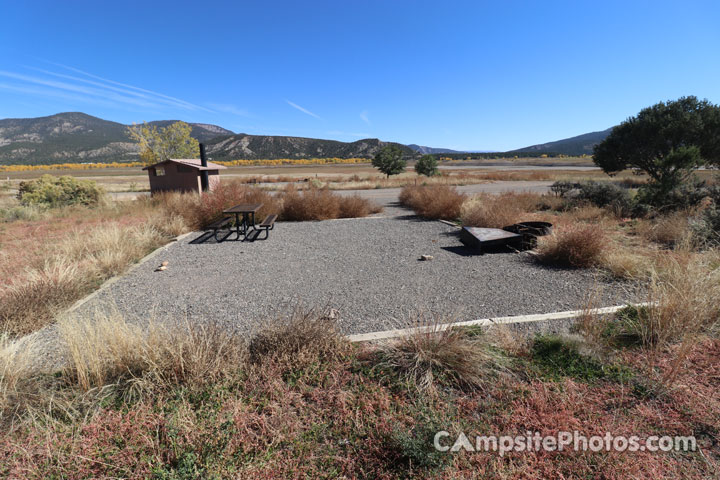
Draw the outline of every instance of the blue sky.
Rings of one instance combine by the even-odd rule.
[[[608,128],[658,101],[692,94],[720,104],[720,4],[715,1],[565,1],[361,1],[225,2],[209,1],[0,1],[0,118],[42,116],[64,111],[80,111],[123,123],[168,119],[213,123],[243,133],[304,136],[352,141],[364,137],[441,147],[476,150],[505,150]]]

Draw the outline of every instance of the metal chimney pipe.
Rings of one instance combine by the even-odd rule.
[[[207,170],[201,170],[201,189],[204,193],[209,190],[209,175]],[[202,167],[207,167],[207,160],[204,143],[199,143],[200,154],[201,164]]]

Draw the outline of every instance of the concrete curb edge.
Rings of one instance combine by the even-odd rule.
[[[449,328],[463,326],[485,326],[523,323],[576,318],[585,313],[589,313],[594,315],[614,313],[630,304],[586,310],[579,310],[526,315],[489,318],[443,324],[414,327],[373,332],[369,333],[349,335],[346,337],[352,342],[363,342],[389,339],[406,336],[415,333],[444,331]],[[632,305],[639,306],[646,306],[649,304],[645,302]]]

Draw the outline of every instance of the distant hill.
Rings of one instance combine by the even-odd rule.
[[[530,152],[535,153],[560,154],[573,156],[577,156],[585,154],[590,155],[593,153],[593,147],[607,137],[612,132],[612,127],[602,131],[593,132],[561,140],[529,146],[508,152],[513,153]]]
[[[208,155],[214,160],[253,159],[310,158],[369,158],[373,156],[384,146],[389,143],[374,139],[365,139],[352,142],[346,142],[299,137],[236,134],[236,135],[215,138],[206,144]],[[415,151],[406,145],[396,144],[407,155],[414,155]]]
[[[91,116],[80,112],[68,112],[45,117],[20,119],[0,119],[0,164],[36,164],[134,161],[138,159],[138,147],[128,136],[125,125]],[[206,141],[219,135],[228,135],[234,132],[215,125],[192,123],[191,135],[201,141]],[[148,122],[161,127],[174,122],[174,120]]]
[[[78,112],[68,112],[45,117],[22,119],[0,119],[0,164],[35,164],[113,162],[126,162],[138,160],[138,147],[127,135],[127,125],[105,120]],[[349,142],[296,137],[237,134],[224,128],[211,124],[191,123],[193,137],[207,145],[209,155],[215,160],[299,158],[325,158],[330,157],[347,158],[372,157],[387,143],[376,139],[367,139]],[[175,120],[161,120],[147,123],[161,128],[175,122]],[[396,144],[408,155],[415,155],[415,151],[408,146]]]
[[[445,154],[462,153],[466,152],[449,149],[443,148],[437,148],[417,145],[415,144],[406,145],[417,153],[424,154]]]

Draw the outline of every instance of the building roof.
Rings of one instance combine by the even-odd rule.
[[[152,167],[162,164],[170,162],[181,164],[195,168],[202,171],[205,170],[214,170],[225,169],[228,167],[211,162],[207,162],[207,167],[202,167],[200,159],[168,159],[168,160],[144,167],[143,170],[146,170]]]

